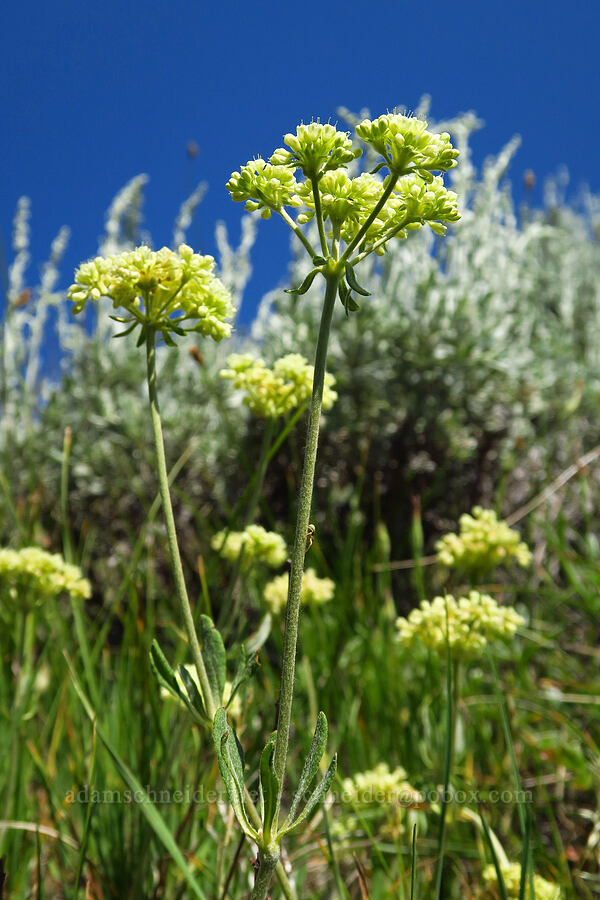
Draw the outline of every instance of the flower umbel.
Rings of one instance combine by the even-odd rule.
[[[393,174],[403,175],[416,170],[425,180],[430,180],[431,170],[446,171],[455,166],[458,153],[452,146],[449,133],[443,132],[438,134],[427,131],[427,121],[416,117],[399,114],[385,114],[374,120],[364,119],[356,128],[357,136],[372,146],[383,158],[384,163]]]
[[[301,596],[301,602],[304,606],[313,607],[319,607],[328,602],[333,598],[335,591],[335,584],[331,579],[318,577],[314,569],[310,568],[303,573]],[[287,601],[289,582],[289,573],[284,573],[267,584],[264,590],[264,601],[271,614],[277,616],[284,612]]]
[[[525,543],[521,541],[519,533],[511,528],[503,521],[499,521],[494,511],[475,506],[471,515],[465,514],[460,517],[459,523],[460,529],[458,534],[449,532],[436,543],[439,562],[449,567],[459,568],[471,572],[488,572],[500,564],[509,563],[514,560],[523,567],[529,566],[531,559],[531,553]]]
[[[219,552],[221,556],[230,562],[235,562],[243,548],[243,564],[245,568],[261,563],[275,569],[283,564],[287,556],[287,548],[284,540],[278,533],[266,531],[261,525],[251,524],[243,532],[229,532],[221,531],[214,535],[211,541],[211,546]]]
[[[15,550],[6,548],[0,549],[0,597],[11,600],[14,604],[23,606],[40,602],[66,594],[79,601],[85,600],[91,596],[91,586],[78,566],[67,563],[60,554],[51,554],[38,547],[33,546]]]
[[[398,641],[406,647],[417,641],[442,655],[446,654],[446,634],[448,630],[448,642],[455,657],[469,658],[481,651],[489,641],[500,638],[506,639],[512,637],[525,620],[511,607],[501,607],[492,596],[472,590],[467,596],[456,599],[452,595],[438,596],[432,601],[423,601],[419,607],[411,612],[407,618],[401,617],[397,619]]]
[[[520,894],[521,872],[521,864],[513,863],[506,866],[501,866],[501,872],[508,898],[518,898]],[[562,894],[560,886],[548,881],[538,874],[534,874],[533,879],[536,900],[561,900]],[[497,885],[498,881],[495,866],[491,864],[484,869],[483,874],[484,881],[489,885]]]
[[[248,354],[234,354],[226,359],[230,368],[221,370],[220,376],[233,382],[234,386],[246,392],[244,400],[254,414],[261,417],[274,419],[285,415],[309,401],[311,395],[314,373],[314,366],[308,364],[305,358],[298,354],[289,354],[275,361],[271,370],[261,358],[256,359]],[[332,375],[326,374],[323,398],[323,408],[329,409],[338,397],[332,388],[335,381]]]
[[[227,320],[232,318],[235,311],[228,290],[214,274],[214,258],[194,253],[189,246],[182,244],[176,252],[164,247],[156,252],[145,246],[106,257],[98,257],[81,265],[76,271],[74,284],[70,287],[68,295],[74,304],[74,313],[81,312],[89,300],[97,300],[104,296],[111,298],[115,310],[123,309],[128,315],[114,318],[129,326],[126,333],[138,324],[160,331],[167,340],[169,333],[183,334],[191,331],[210,336],[218,341],[231,334],[232,325]]]
[[[300,168],[307,179],[318,178],[326,172],[339,169],[360,156],[362,151],[358,148],[353,148],[349,133],[338,131],[332,124],[322,124],[317,121],[297,126],[296,134],[285,134],[284,141],[290,149],[288,152],[285,148],[276,149],[269,161],[274,164]]]

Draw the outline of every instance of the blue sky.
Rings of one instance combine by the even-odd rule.
[[[34,265],[41,262],[53,236],[64,223],[74,230],[63,270],[66,284],[77,261],[95,253],[106,209],[117,190],[133,175],[144,172],[150,176],[143,215],[157,246],[170,240],[173,220],[183,196],[201,179],[210,186],[189,239],[201,252],[212,252],[215,220],[224,219],[236,237],[242,208],[232,202],[223,187],[230,173],[254,155],[268,155],[300,120],[335,118],[340,104],[357,111],[366,106],[375,115],[401,104],[414,109],[423,93],[431,94],[436,119],[473,109],[487,125],[473,140],[476,161],[497,150],[516,132],[524,139],[511,173],[517,183],[529,167],[539,178],[533,200],[540,200],[542,179],[566,164],[574,187],[584,182],[599,192],[598,137],[600,3],[595,0],[575,0],[570,4],[530,0],[438,2],[321,3],[312,1],[277,4],[140,0],[22,2],[5,8],[0,45],[3,126],[0,132],[2,171],[0,226],[5,244],[9,241],[14,206],[21,193],[32,197]],[[283,222],[261,224],[247,309],[285,274],[288,238]],[[185,156],[187,142],[196,141],[200,152],[193,163]]]

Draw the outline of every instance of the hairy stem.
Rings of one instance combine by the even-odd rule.
[[[171,564],[180,611],[185,627],[199,680],[201,693],[205,711],[212,722],[216,707],[198,640],[186,587],[177,540],[175,523],[169,487],[164,444],[157,392],[156,359],[156,333],[150,326],[146,330],[147,376],[150,406],[155,445],[160,494],[163,508]]]
[[[285,773],[293,695],[300,601],[307,533],[310,515],[325,373],[328,342],[332,315],[339,282],[339,273],[327,275],[327,285],[317,345],[313,385],[304,461],[297,512],[295,537],[292,555],[286,613],[277,735],[274,754],[274,768],[280,785],[278,803],[279,808]]]

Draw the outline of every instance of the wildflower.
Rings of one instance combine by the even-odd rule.
[[[274,164],[300,168],[307,178],[318,178],[326,172],[339,169],[361,155],[362,150],[353,148],[348,132],[338,131],[333,125],[316,122],[306,125],[302,124],[297,127],[296,134],[286,134],[283,141],[291,148],[290,152],[282,148],[275,151],[269,161]]]
[[[521,866],[518,862],[500,867],[508,898],[516,898],[520,897]],[[533,879],[536,900],[561,900],[562,894],[560,886],[548,881],[538,874],[534,874]],[[483,877],[485,882],[490,885],[498,884],[497,874],[495,866],[491,863],[483,870]]]
[[[89,300],[95,301],[106,295],[112,300],[114,309],[124,309],[127,316],[114,318],[134,328],[136,324],[151,326],[167,337],[171,331],[180,334],[191,331],[210,336],[218,341],[230,335],[232,326],[227,320],[233,317],[235,311],[228,290],[214,274],[214,257],[197,254],[186,244],[181,244],[177,252],[164,247],[156,252],[145,246],[105,257],[98,257],[81,265],[76,271],[74,284],[70,287],[68,295],[74,306],[74,313],[81,312]]]
[[[67,594],[76,600],[83,601],[91,596],[91,586],[79,567],[66,562],[60,554],[51,554],[38,547],[31,546],[18,550],[4,548],[0,550],[0,597],[10,600],[20,605],[56,598],[62,594]]]
[[[276,568],[283,564],[287,556],[287,549],[284,539],[276,533],[267,531],[260,525],[251,524],[243,532],[228,532],[222,531],[214,535],[211,541],[211,546],[230,562],[235,562],[243,548],[243,566],[248,568],[258,563],[262,563],[272,568]]]
[[[402,767],[398,767],[391,772],[387,763],[381,762],[373,769],[359,773],[352,777],[343,780],[342,789],[342,799],[344,803],[364,808],[374,806],[387,807],[415,805],[423,801],[421,795],[406,781],[406,772]]]
[[[270,218],[271,211],[281,212],[284,206],[300,206],[301,202],[296,193],[298,186],[292,170],[285,165],[274,165],[259,158],[250,161],[237,172],[233,172],[226,186],[234,201],[245,202],[245,208],[250,211],[261,209],[263,218]]]
[[[358,137],[369,144],[383,157],[384,163],[394,175],[402,175],[416,171],[426,180],[430,180],[432,170],[445,171],[455,166],[458,153],[452,146],[448,132],[437,134],[427,131],[427,121],[415,117],[398,114],[386,114],[372,121],[365,119],[356,127]]]
[[[446,651],[446,631],[451,649],[456,656],[468,658],[484,648],[487,643],[495,639],[512,637],[524,620],[512,607],[502,607],[491,596],[472,590],[467,597],[439,596],[432,601],[425,601],[406,618],[397,618],[398,641],[407,647],[417,640],[427,647],[443,655]]]
[[[234,354],[227,359],[229,368],[220,371],[221,377],[232,380],[235,387],[246,392],[244,401],[256,415],[266,418],[275,418],[286,415],[309,400],[312,392],[314,369],[300,354],[289,354],[275,361],[272,369],[268,368],[262,359],[256,359],[248,354]],[[323,409],[329,409],[338,397],[332,388],[335,380],[330,374],[326,374],[323,396]]]
[[[331,579],[318,577],[314,569],[310,568],[303,573],[301,593],[301,603],[307,606],[314,607],[322,606],[333,598],[335,590],[335,584]],[[289,581],[289,573],[284,573],[267,584],[264,590],[264,601],[270,612],[275,616],[279,615],[284,611],[287,601]]]
[[[460,530],[459,534],[451,533],[446,535],[437,542],[436,546],[439,562],[449,567],[455,567],[470,571],[489,571],[501,564],[515,559],[520,566],[527,567],[531,561],[531,553],[525,543],[521,541],[518,532],[509,528],[505,522],[497,520],[496,512],[477,506],[472,509],[472,515],[465,514],[459,519]]]

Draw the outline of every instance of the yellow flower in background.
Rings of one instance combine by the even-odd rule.
[[[459,533],[448,533],[436,543],[438,561],[446,566],[473,572],[487,572],[499,565],[515,561],[524,568],[530,565],[531,553],[526,544],[522,542],[519,533],[511,528],[504,522],[498,519],[494,511],[477,506],[472,509],[472,515],[464,514],[459,519]]]
[[[232,354],[227,360],[229,368],[221,370],[220,376],[233,382],[235,387],[245,392],[244,402],[256,416],[274,419],[288,414],[310,400],[314,374],[314,367],[308,364],[305,358],[299,354],[291,353],[275,361],[272,368],[267,367],[262,359],[254,357],[250,354]],[[323,395],[323,409],[330,409],[338,396],[333,389],[335,381],[332,375],[326,373]]]
[[[439,596],[432,601],[423,601],[418,608],[412,611],[407,618],[401,617],[397,619],[398,641],[407,647],[416,641],[443,655],[446,651],[446,632],[454,657],[473,657],[492,640],[512,637],[525,620],[511,607],[503,607],[492,597],[473,590],[467,596],[456,599],[451,595]]]
[[[353,805],[364,808],[377,806],[382,807],[410,806],[421,803],[423,798],[407,781],[406,771],[400,766],[391,771],[387,763],[381,762],[373,769],[362,772],[343,780],[342,787],[342,800],[344,804]]]
[[[12,601],[14,605],[28,605],[66,594],[77,600],[83,601],[91,596],[91,586],[78,566],[67,563],[59,553],[52,554],[38,547],[31,546],[17,550],[5,548],[0,549],[0,598]]]
[[[243,567],[247,568],[258,563],[262,563],[275,569],[283,564],[287,556],[287,549],[284,539],[277,533],[268,531],[258,524],[249,525],[243,532],[231,532],[221,531],[214,535],[211,541],[212,548],[218,551],[222,557],[233,563],[237,560],[243,547]]]
[[[308,568],[303,575],[301,593],[301,603],[306,606],[317,607],[329,602],[334,596],[335,584],[331,579],[318,577],[314,569]],[[264,601],[272,615],[277,616],[284,612],[287,601],[289,581],[289,573],[284,573],[267,584],[264,590]]]
[[[500,866],[502,876],[506,889],[509,898],[519,898],[521,875],[521,864],[513,863],[506,866]],[[548,881],[538,874],[534,874],[533,879],[536,900],[561,900],[563,895],[560,886]],[[498,881],[495,866],[491,864],[484,869],[483,874],[484,881],[489,885],[497,885]],[[528,895],[528,888],[525,893]]]

